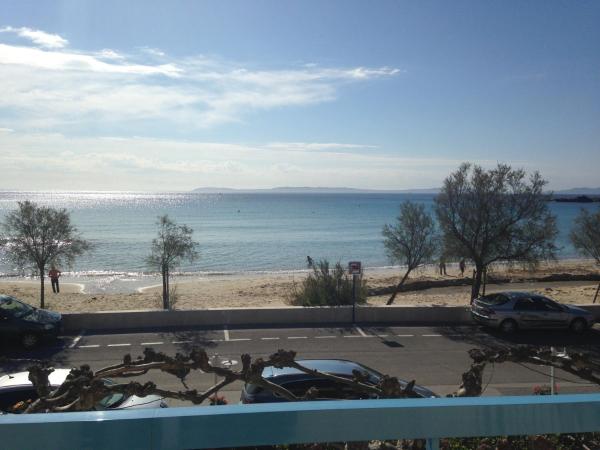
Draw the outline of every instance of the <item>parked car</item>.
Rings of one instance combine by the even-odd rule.
[[[51,337],[55,338],[60,332],[62,328],[62,319],[60,313],[34,307],[7,295],[0,295],[0,333],[6,337],[17,337],[25,348],[32,348],[43,338]]]
[[[0,411],[9,412],[14,405],[21,401],[35,400],[39,397],[28,377],[29,372],[21,372],[7,375],[0,376]],[[109,395],[103,399],[96,405],[95,410],[112,410],[167,407],[161,396],[151,395],[143,397],[133,396],[129,396],[119,393]],[[49,376],[50,385],[54,388],[58,388],[65,380],[71,369],[55,369]],[[111,379],[103,379],[104,383],[109,385],[114,383]]]
[[[266,380],[281,386],[298,396],[304,395],[309,388],[315,387],[323,398],[332,399],[360,399],[377,398],[372,396],[354,391],[347,385],[324,378],[311,375],[294,368],[277,368],[270,366],[264,369],[262,375]],[[383,375],[375,370],[353,361],[330,359],[319,360],[315,359],[297,360],[300,365],[307,368],[342,377],[352,379],[354,371],[358,371],[366,375],[367,383],[376,385]],[[241,403],[262,403],[283,402],[288,400],[278,394],[257,385],[246,383],[241,394]],[[438,397],[435,393],[421,386],[415,386],[414,391],[421,397]],[[401,385],[407,385],[406,381],[400,380]]]
[[[594,317],[592,313],[576,306],[561,304],[547,297],[533,293],[523,292],[501,292],[484,296],[475,300],[471,307],[472,317],[478,322],[487,326],[497,328],[506,333],[513,333],[518,329],[570,329],[576,333],[581,333],[594,325]]]

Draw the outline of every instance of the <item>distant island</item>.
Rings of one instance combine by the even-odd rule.
[[[401,190],[384,190],[364,189],[341,187],[279,187],[260,189],[240,189],[213,187],[201,187],[193,190],[194,193],[256,193],[292,193],[296,194],[309,193],[340,194],[346,193],[350,194],[367,193],[385,193],[396,194],[400,193],[409,194],[437,194],[441,190],[438,188],[413,189]]]

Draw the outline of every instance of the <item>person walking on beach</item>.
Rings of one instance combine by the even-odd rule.
[[[459,263],[459,267],[461,275],[461,277],[464,277],[464,273],[466,269],[466,262],[464,258],[462,258]]]
[[[51,269],[48,273],[49,278],[51,279],[51,282],[53,293],[59,293],[59,278],[61,274],[61,271],[57,269],[53,264],[51,268]]]
[[[313,259],[309,256],[307,256],[307,267],[310,268],[308,269],[313,268],[314,263]]]

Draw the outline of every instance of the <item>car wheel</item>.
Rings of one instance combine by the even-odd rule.
[[[587,324],[584,320],[579,318],[572,321],[570,327],[571,331],[575,333],[580,334],[584,332],[587,328]]]
[[[30,349],[36,346],[39,340],[38,336],[35,334],[31,333],[27,333],[22,336],[21,341],[22,344],[24,348],[29,349]]]
[[[518,327],[517,322],[511,319],[505,319],[500,325],[500,329],[503,333],[507,334],[511,334],[515,333]]]

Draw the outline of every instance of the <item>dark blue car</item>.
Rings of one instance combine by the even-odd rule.
[[[266,380],[281,386],[297,396],[302,396],[312,387],[317,389],[321,398],[328,399],[362,399],[377,398],[366,393],[357,392],[347,385],[325,378],[316,377],[294,368],[276,368],[271,366],[264,369],[262,375]],[[353,372],[357,371],[365,375],[368,384],[376,385],[383,375],[375,370],[361,364],[349,360],[327,359],[319,360],[315,359],[297,360],[297,363],[307,368],[349,379],[353,379]],[[260,403],[283,402],[288,400],[279,395],[258,385],[247,383],[242,390],[241,403]],[[414,392],[421,397],[438,397],[435,393],[421,386],[414,386]],[[406,385],[407,381],[399,380],[402,385]]]
[[[36,308],[7,295],[0,295],[0,334],[8,338],[17,338],[25,348],[31,348],[37,345],[40,340],[44,338],[54,338],[60,333],[62,326],[62,322],[61,315],[56,312]]]

